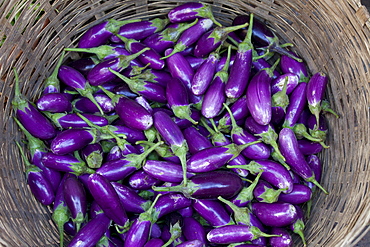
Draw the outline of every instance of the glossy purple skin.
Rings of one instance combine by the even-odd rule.
[[[205,244],[201,241],[196,239],[194,240],[188,240],[177,245],[175,246],[182,247],[203,247],[204,245]]]
[[[205,62],[205,58],[199,58],[195,57],[192,55],[188,55],[184,56],[186,60],[187,60],[190,65],[191,68],[195,71],[200,68],[201,65]]]
[[[239,98],[229,107],[232,113],[232,115],[236,121],[240,120],[248,116],[249,115],[249,111],[247,105],[247,99],[245,95]],[[231,125],[231,121],[230,114],[226,111],[225,113],[219,121],[219,123],[223,123],[221,124],[225,126],[229,126]]]
[[[299,82],[307,82],[309,76],[308,73],[306,65],[302,62],[296,61],[296,60],[285,55],[282,55],[281,57],[280,64],[280,68],[283,74],[284,73],[292,73],[298,76],[299,80]],[[289,53],[296,55],[295,56],[297,55],[292,52]]]
[[[111,161],[117,160],[123,158],[127,155],[131,153],[136,153],[138,154],[139,152],[136,147],[128,143],[125,143],[123,146],[124,149],[122,151],[121,148],[118,146],[114,146],[109,152],[106,156],[105,159],[106,162]]]
[[[150,234],[151,228],[151,222],[148,220],[143,221],[138,218],[133,221],[133,222],[128,231],[128,234],[125,241],[123,246],[126,247],[143,247],[148,240]]]
[[[319,157],[316,155],[311,154],[306,157],[306,160],[308,164],[313,171],[315,175],[315,179],[319,182],[320,182],[322,174],[322,163]]]
[[[65,155],[57,155],[51,152],[48,152],[43,156],[42,161],[45,166],[51,169],[57,170],[57,171],[73,173],[76,172],[81,174],[81,173],[85,171],[84,167],[80,167],[80,161],[76,158],[73,156],[69,154]],[[78,166],[77,168],[74,166]]]
[[[145,20],[137,22],[132,23],[128,23],[120,27],[118,34],[125,37],[129,39],[141,40],[146,38],[154,33],[161,31],[165,26],[165,25],[168,21],[165,19],[156,18],[152,20]],[[116,42],[120,42],[119,38],[115,36],[111,36],[111,41]]]
[[[100,143],[93,143],[88,145],[84,148],[81,150],[81,154],[82,158],[86,161],[86,160],[92,153],[96,153],[97,154],[103,155],[103,151],[102,147]]]
[[[131,164],[131,162],[123,158],[122,159],[114,160],[103,163],[101,167],[96,170],[96,173],[102,176],[108,180],[111,181],[118,181],[127,177],[137,170],[137,168]]]
[[[270,204],[273,200],[269,198],[268,197],[267,201],[263,201],[265,200],[264,196],[266,191],[269,189],[273,189],[272,185],[271,185],[267,182],[263,180],[259,180],[254,190],[253,189],[253,194],[255,199],[260,202],[270,202]]]
[[[126,225],[129,220],[125,210],[121,203],[120,199],[118,196],[116,191],[109,181],[106,178],[96,173],[90,175],[88,181],[88,188],[90,192],[94,199],[102,209],[107,216],[114,221],[117,225],[122,227]]]
[[[146,247],[162,247],[164,243],[164,241],[162,239],[158,238],[154,238],[150,240],[143,246]]]
[[[59,69],[58,74],[58,78],[59,78],[61,82],[70,87],[76,89],[81,89],[81,90],[85,89],[87,82],[87,81],[83,74],[77,70],[71,67],[66,65],[62,65]]]
[[[57,119],[58,124],[64,129],[75,128],[85,128],[90,126],[80,117],[76,114],[74,113],[70,113],[68,114],[62,115],[61,117]],[[85,117],[94,124],[102,127],[103,126],[108,125],[108,121],[106,118],[92,114],[88,114],[81,113]]]
[[[142,106],[134,100],[124,97],[120,97],[119,100],[115,106],[115,109],[120,118],[125,125],[131,128],[132,128],[143,131],[149,129],[153,124],[153,118],[151,114]]]
[[[269,243],[271,247],[292,247],[294,243],[292,237],[288,231],[284,228],[275,227],[271,228],[270,233],[271,234],[282,235],[279,237],[270,237],[269,239]]]
[[[247,158],[250,159],[266,159],[270,157],[271,151],[271,150],[266,144],[262,143],[258,143],[247,147],[240,152]],[[232,139],[234,143],[238,145],[242,145],[251,142],[257,141],[259,139],[245,130],[241,133],[232,135]]]
[[[213,118],[217,116],[221,111],[223,107],[223,103],[227,102],[226,101],[225,88],[225,82],[220,76],[216,76],[209,87],[208,88],[203,98],[203,101],[201,111],[203,116],[207,118]]]
[[[250,116],[245,119],[245,127],[250,133],[255,134],[259,134],[267,132],[269,127],[270,126],[273,128],[273,126],[271,125],[265,125],[261,125],[256,122],[253,117]]]
[[[54,190],[50,182],[44,175],[42,172],[38,171],[38,167],[37,169],[30,169],[26,171],[27,178],[27,182],[32,193],[34,197],[44,205],[49,205],[53,203],[54,202],[55,196]]]
[[[213,146],[211,142],[207,137],[200,133],[196,127],[192,126],[190,126],[183,130],[183,133],[186,140],[188,144],[189,151],[192,155],[204,149],[209,148]]]
[[[163,70],[159,70],[151,69],[150,72],[150,74],[154,77],[152,78],[154,83],[158,83],[160,85],[164,87],[166,87],[167,83],[172,79],[172,77],[168,71]]]
[[[304,155],[308,155],[317,154],[322,151],[323,148],[321,144],[317,142],[310,141],[305,139],[302,139],[298,140],[298,145],[299,149],[302,153]]]
[[[152,49],[148,50],[143,53],[138,57],[139,61],[145,65],[149,63],[149,67],[153,69],[160,70],[164,69],[165,64],[164,60],[160,60],[161,56],[155,49]],[[150,47],[140,42],[131,42],[129,45],[129,50],[133,53],[139,52],[140,51],[145,48]]]
[[[193,77],[191,83],[191,92],[196,95],[200,95],[204,94],[211,83],[216,72],[216,67],[218,63],[219,59],[219,55],[215,53],[211,53],[207,58],[200,66],[198,69],[196,69]]]
[[[278,201],[285,202],[293,204],[301,204],[307,202],[311,199],[312,195],[312,193],[311,189],[307,186],[303,184],[295,184],[293,185],[293,189],[290,193],[286,194],[280,194]]]
[[[85,113],[99,113],[99,110],[95,104],[89,99],[85,97],[81,97],[74,101],[74,108],[75,108],[79,111]],[[112,103],[112,101],[107,95],[103,94],[94,94],[94,97],[97,102],[100,106],[104,113],[108,113],[113,111],[114,110],[114,106]]]
[[[227,55],[222,55],[224,56],[221,56],[217,64],[216,68],[216,72],[221,71],[222,69],[225,65],[227,59]],[[232,67],[236,57],[236,54],[232,53],[230,57],[230,62],[229,67]]]
[[[279,189],[288,189],[283,191],[283,193],[290,193],[293,189],[293,181],[291,176],[288,170],[283,166],[279,163],[271,160],[255,160],[256,163],[262,167],[258,168],[263,171],[261,178],[275,187]]]
[[[183,220],[183,224],[184,222],[182,229],[184,235],[187,240],[199,240],[201,243],[206,244],[207,238],[206,240],[206,235],[205,230],[198,220],[192,217],[184,217]]]
[[[79,40],[78,48],[88,48],[95,47],[99,46],[103,44],[112,36],[112,32],[108,31],[106,28],[108,24],[108,21],[105,21],[93,26],[86,31]]]
[[[102,61],[89,71],[89,72],[86,78],[92,86],[98,86],[113,80],[116,78],[116,75],[109,71],[109,68],[120,73],[124,68],[120,66],[120,62],[123,58],[120,56],[118,57],[117,57]]]
[[[271,86],[271,91],[272,95],[282,90],[286,79],[287,81],[287,85],[286,94],[289,95],[299,83],[299,79],[297,75],[292,73],[287,73],[283,74],[273,80]]]
[[[166,96],[168,105],[173,109],[173,107],[184,106],[189,105],[189,103],[188,90],[184,84],[180,79],[176,78],[172,78],[172,80],[168,82],[166,89]]]
[[[187,2],[189,3],[184,3],[170,10],[167,15],[170,21],[170,22],[174,23],[183,22],[188,22],[194,20],[199,17],[202,17],[198,15],[197,10],[202,9],[206,7],[204,4],[200,3],[192,2]]]
[[[175,124],[171,117],[166,113],[162,111],[158,111],[153,114],[154,121],[154,125],[158,132],[159,132],[163,139],[170,147],[174,146],[178,146],[179,147],[183,146],[186,141],[182,132],[179,127]]]
[[[286,162],[291,168],[291,170],[297,174],[305,180],[307,179],[314,178],[314,174],[312,170],[306,161],[304,156],[300,150],[299,151],[298,142],[294,132],[289,128],[283,128],[279,134],[279,148],[282,154],[286,158]]]
[[[63,192],[65,201],[67,206],[70,210],[72,219],[74,220],[76,224],[81,224],[86,216],[87,212],[87,203],[88,205],[86,193],[83,185],[77,178],[75,175],[71,175],[66,178],[64,182]]]
[[[114,124],[118,129],[119,130],[115,132],[118,133],[118,132],[125,135],[126,136],[126,140],[130,143],[134,143],[138,141],[146,140],[146,138],[143,132],[143,131],[128,127],[129,126],[122,125],[125,123],[121,122],[123,123]]]
[[[77,151],[83,148],[94,141],[95,137],[92,132],[86,129],[67,129],[58,134],[52,141],[50,147],[51,151],[56,154],[59,155],[63,155]]]
[[[256,121],[258,123],[262,125],[266,125],[270,123],[272,115],[271,89],[271,83],[272,79],[266,70],[262,70],[252,77],[249,83],[246,94],[247,98],[247,105],[251,115]]]
[[[223,29],[215,27],[217,28],[213,29],[212,29],[203,34],[199,39],[196,44],[194,51],[194,56],[199,57],[205,57],[215,50],[221,45],[222,41],[220,40],[214,40],[216,39],[211,36],[214,32],[216,30],[222,31],[221,30]],[[222,38],[224,39],[228,36],[224,35],[222,36],[226,36]]]
[[[259,202],[251,203],[251,209],[252,211],[264,225],[274,227],[283,227],[287,226],[296,220],[297,214],[296,208],[292,204],[288,203],[281,202],[269,203]]]
[[[173,118],[173,119],[175,123],[179,126],[180,129],[185,129],[193,126],[193,123],[191,122],[187,119],[183,119],[176,117]],[[197,110],[193,108],[190,109],[191,112],[190,117],[194,120],[198,122],[200,121],[201,115],[200,111]]]
[[[151,203],[151,201],[145,199],[138,195],[137,193],[133,188],[129,187],[117,182],[111,182],[112,185],[116,191],[126,212],[137,213],[142,213],[148,209]]]
[[[207,237],[208,241],[212,243],[223,244],[227,244],[243,242],[250,241],[255,237],[250,228],[250,226],[244,225],[225,225],[227,226],[223,226],[216,228],[212,229],[207,235]]]
[[[46,111],[54,113],[64,112],[68,112],[72,110],[72,106],[71,103],[65,95],[66,94],[60,93],[48,93],[50,94],[45,94],[40,97],[37,101],[36,103],[37,107],[40,111]]]
[[[100,213],[85,224],[81,229],[72,239],[68,245],[68,247],[86,247],[95,246],[103,235],[105,234],[111,223],[111,222],[110,218],[105,215],[107,214],[101,213]]]
[[[281,126],[282,123],[285,117],[285,110],[281,107],[272,107],[272,113],[271,124],[275,125],[276,126]]]
[[[271,68],[271,64],[264,59],[263,57],[252,62],[253,68],[252,66],[252,71],[258,72],[259,71],[267,68]],[[276,69],[275,71],[274,69],[272,78],[275,79],[280,76],[280,74]]]
[[[67,64],[69,66],[77,70],[85,76],[87,76],[88,72],[96,65],[96,61],[90,57],[84,57],[76,60],[74,60]]]
[[[211,226],[216,227],[217,227],[233,223],[233,221],[229,213],[221,202],[216,200],[197,199],[193,201],[193,206],[194,210],[208,222]]]
[[[165,182],[170,182],[179,183],[183,180],[183,176],[182,169],[181,165],[177,163],[167,161],[155,160],[147,160],[143,166],[143,170],[150,176]],[[187,177],[191,177],[193,174],[189,173]]]
[[[188,25],[185,23],[171,23],[162,31],[158,33],[155,33],[151,35],[142,41],[143,44],[151,48],[160,54],[162,54],[165,50],[174,46],[179,37],[183,31],[183,26]]]
[[[168,193],[161,196],[160,196],[157,202],[154,206],[156,218],[154,219],[159,219],[165,215],[169,214],[169,213],[177,211],[183,208],[189,207],[192,203],[192,200],[186,197],[180,193]]]
[[[290,95],[289,100],[289,104],[286,110],[286,116],[285,114],[284,125],[286,127],[292,127],[295,125],[299,118],[303,110],[307,105],[307,99],[306,95],[307,87],[307,83],[300,83],[293,91]]]
[[[191,67],[189,63],[184,56],[179,53],[177,53],[166,59],[166,64],[170,73],[174,79],[175,78],[180,79],[184,84],[189,91],[191,87],[191,82],[193,78],[194,74],[194,70]],[[168,49],[165,51],[165,55],[171,54],[172,50],[173,49]]]
[[[312,107],[316,107],[319,106],[324,96],[328,82],[328,77],[322,72],[317,72],[311,77],[307,84],[307,89],[306,93],[308,104],[312,106]]]
[[[128,180],[128,182],[131,188],[138,190],[147,190],[152,188],[152,186],[155,186],[160,184],[161,182],[161,180],[160,180],[148,173],[143,170],[139,169],[141,170],[136,171],[132,174]]]
[[[248,84],[251,75],[252,61],[252,49],[245,51],[238,50],[233,64],[230,69],[229,77],[226,83],[225,91],[227,98],[239,98],[244,94]]]
[[[187,217],[185,218],[189,217],[191,218],[193,216],[194,210],[191,205],[190,207],[189,205],[189,207],[184,208],[178,211],[178,213],[183,217]]]

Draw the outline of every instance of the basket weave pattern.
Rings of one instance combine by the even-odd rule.
[[[327,73],[330,79],[327,96],[333,108],[341,117],[327,116],[330,131],[326,143],[331,147],[320,155],[324,165],[324,176],[321,184],[331,193],[326,196],[321,193],[314,196],[312,216],[307,224],[306,236],[309,246],[351,246],[355,244],[368,227],[370,220],[370,122],[370,27],[369,14],[359,0],[339,0],[335,1],[309,0],[286,1],[282,0],[261,0],[227,1],[215,0],[206,2],[212,4],[215,16],[222,24],[230,25],[232,18],[241,13],[252,12],[259,18],[265,19],[268,23],[284,41],[293,43],[297,52],[306,61],[311,74],[321,71]],[[25,181],[24,166],[14,141],[23,137],[12,118],[13,113],[10,101],[13,96],[14,74],[11,69],[16,68],[20,74],[21,90],[29,99],[34,100],[40,95],[43,83],[54,67],[64,47],[76,46],[78,40],[82,33],[90,27],[108,18],[124,19],[143,18],[151,18],[163,15],[182,1],[154,1],[137,0],[133,1],[85,0],[67,1],[59,0],[49,1],[7,0],[0,3],[0,86],[0,125],[1,129],[0,178],[0,246],[58,246],[58,232],[51,219],[50,208],[43,206],[32,197]],[[76,59],[70,53],[66,59]]]

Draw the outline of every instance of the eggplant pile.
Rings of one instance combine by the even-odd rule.
[[[68,235],[71,240],[67,246],[122,246],[129,247],[182,246],[267,246],[280,247],[293,245],[292,236],[298,234],[306,246],[304,235],[305,221],[309,215],[312,195],[315,191],[329,193],[319,184],[323,168],[317,154],[324,148],[329,148],[324,141],[328,130],[324,114],[329,112],[335,114],[324,97],[328,78],[322,71],[312,75],[300,57],[289,49],[290,44],[280,44],[278,38],[266,25],[251,14],[236,16],[231,26],[226,27],[215,20],[210,5],[188,1],[174,8],[161,18],[119,21],[111,19],[92,27],[81,36],[77,48],[66,48],[45,86],[37,102],[31,102],[21,93],[17,71],[13,105],[16,122],[25,135],[28,152],[17,142],[26,167],[27,182],[34,197],[44,205],[53,208],[52,218],[60,232],[60,246],[64,246],[64,236]],[[80,59],[63,63],[66,52],[79,52]]]

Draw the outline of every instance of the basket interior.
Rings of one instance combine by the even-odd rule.
[[[369,14],[359,1],[321,1],[307,0],[289,1],[251,0],[239,1],[235,0],[229,1],[214,0],[205,2],[212,4],[216,19],[225,25],[230,25],[232,20],[236,15],[248,12],[254,12],[256,17],[265,20],[280,37],[282,42],[290,42],[295,45],[294,50],[306,61],[311,74],[322,71],[328,74],[330,80],[327,92],[327,98],[336,112],[340,115],[340,119],[328,114],[329,134],[326,143],[331,147],[320,155],[324,165],[324,174],[321,184],[331,193],[326,196],[322,193],[315,194],[312,215],[307,223],[306,236],[309,246],[348,246],[353,245],[370,221],[370,197],[368,192],[370,176],[369,88],[370,77]],[[78,39],[87,28],[109,18],[122,19],[151,18],[165,15],[169,10],[183,1],[124,1],[90,0],[68,1],[57,0],[51,1],[18,1],[10,0],[0,4],[1,21],[0,36],[0,80],[1,123],[0,186],[0,243],[6,246],[56,246],[58,242],[58,232],[50,217],[51,209],[43,206],[32,197],[25,181],[24,167],[14,141],[23,137],[13,120],[13,113],[10,101],[13,96],[14,74],[12,70],[15,67],[20,75],[21,90],[29,99],[34,100],[40,95],[44,80],[51,73],[64,47],[76,46]],[[75,59],[76,53],[68,53],[66,59]]]

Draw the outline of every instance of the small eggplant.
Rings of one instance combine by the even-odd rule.
[[[314,183],[317,186],[326,194],[329,193],[318,183],[312,170],[305,159],[304,155],[300,152],[297,139],[293,131],[289,128],[283,128],[279,134],[279,147],[283,155],[286,159],[286,163],[290,166],[292,170],[306,181]]]
[[[311,141],[304,139],[300,139],[302,140],[298,140],[298,143],[299,149],[302,153],[304,155],[308,155],[317,154],[322,151],[323,147],[320,143],[312,141]]]
[[[199,131],[196,127],[192,126],[190,126],[183,130],[183,133],[186,140],[187,141],[190,154],[194,154],[204,149],[209,148],[213,146],[210,140]]]
[[[216,200],[199,199],[195,199],[193,202],[193,207],[196,212],[202,217],[213,227],[219,227],[221,226],[234,224],[234,220],[232,218],[229,213],[221,202]]]
[[[309,80],[309,76],[306,65],[305,65],[303,61],[297,60],[291,57],[292,56],[297,57],[296,53],[290,52],[288,54],[281,56],[281,60],[280,67],[282,72],[285,73],[292,73],[298,76],[299,82],[308,82]]]
[[[79,97],[72,102],[73,106],[74,109],[79,112],[84,113],[97,113],[100,111],[99,110],[93,102],[89,99],[85,97]],[[114,104],[113,106],[112,101],[107,95],[100,93],[95,93],[93,96],[102,109],[104,113],[110,113],[114,111]]]
[[[32,104],[26,99],[24,95],[21,94],[19,86],[19,81],[18,74],[14,69],[15,79],[15,94],[12,103],[13,109],[15,110],[16,116],[19,121],[24,127],[28,131],[35,137],[44,140],[53,138],[56,134],[56,130],[51,122]]]
[[[147,160],[144,165],[143,168],[146,173],[151,176],[155,178],[165,182],[169,182],[180,183],[183,179],[182,169],[181,164],[175,163],[169,161],[153,160]],[[195,174],[188,173],[187,176],[189,178]]]
[[[84,129],[69,129],[63,131],[56,136],[52,141],[50,145],[50,148],[53,153],[59,155],[64,155],[76,151],[80,150],[89,144],[97,142],[96,136],[97,137],[96,133],[92,130]]]
[[[184,235],[187,240],[198,240],[205,245],[207,240],[206,239],[206,234],[205,230],[199,221],[192,217],[184,217],[183,219],[183,223],[184,223],[182,228],[183,232]]]
[[[239,98],[229,107],[231,112],[231,114],[236,121],[242,120],[243,119],[249,115],[249,111],[247,105],[247,100],[245,95]],[[226,111],[224,115],[222,117],[218,122],[218,129],[222,130],[224,129],[228,129],[231,125],[231,119],[229,111]]]
[[[62,93],[49,93],[43,95],[38,99],[36,103],[37,107],[40,111],[46,111],[54,113],[66,112],[70,112],[72,109],[72,105],[68,98]]]
[[[208,18],[212,20],[216,25],[221,26],[221,24],[215,20],[210,4],[192,2],[188,2],[180,5],[170,10],[167,15],[171,23],[178,23],[192,21],[198,18]]]
[[[85,162],[82,161],[72,155],[68,154],[69,155],[57,155],[51,152],[48,152],[43,156],[42,161],[45,166],[52,169],[63,172],[71,173],[76,175],[80,175],[86,173],[95,173],[95,171],[87,167]]]
[[[48,76],[44,82],[44,88],[42,94],[56,93],[60,93],[60,82],[58,78],[58,73],[59,69],[62,64],[65,57],[65,52],[63,51],[52,73],[49,77]]]
[[[140,169],[136,171],[128,178],[128,183],[130,187],[136,190],[148,190],[152,188],[153,186],[157,186],[163,183],[162,182],[162,181],[154,176],[153,176],[142,169]]]
[[[269,238],[269,243],[271,247],[293,247],[293,241],[292,237],[288,231],[284,228],[278,227],[272,227],[270,231],[271,234],[279,235],[274,237]]]
[[[112,185],[116,191],[119,198],[120,198],[122,206],[123,206],[126,211],[126,212],[135,213],[142,213],[149,209],[149,208],[152,203],[150,200],[147,200],[140,196],[135,190],[130,187],[117,182],[111,182]]]
[[[191,177],[186,185],[181,184],[177,186],[167,187],[153,187],[153,190],[158,191],[169,191],[182,192],[186,197],[200,199],[215,199],[219,196],[226,198],[230,198],[236,195],[242,189],[243,185],[242,181],[239,176],[235,173],[230,171],[217,170],[211,172],[203,173],[199,173]]]
[[[148,20],[144,20],[137,22],[128,23],[120,27],[117,33],[117,34],[129,39],[141,40],[153,34],[161,31],[166,27],[169,22],[168,18],[153,18],[155,19]],[[111,36],[110,40],[116,43],[120,43],[120,39],[115,36]]]
[[[283,74],[273,80],[271,86],[271,91],[272,95],[273,95],[278,92],[283,90],[285,82],[287,84],[286,89],[286,94],[288,94],[289,95],[299,83],[298,77],[296,74],[290,73],[287,73]]]
[[[164,243],[164,241],[162,239],[158,238],[153,238],[149,240],[144,246],[145,247],[162,247]]]
[[[282,189],[274,189],[268,182],[261,180],[257,183],[257,184],[253,192],[255,199],[260,202],[272,203],[277,202],[282,191],[286,190],[286,188]]]
[[[81,48],[90,48],[99,46],[105,44],[109,39],[112,35],[118,32],[120,27],[123,26],[128,23],[137,22],[142,21],[137,19],[129,20],[118,21],[113,19],[109,19],[109,20],[102,22],[91,27],[85,32],[79,40],[78,47]]]
[[[290,203],[295,205],[300,204],[306,203],[307,202],[311,199],[312,195],[312,190],[307,186],[303,184],[295,184],[293,185],[293,189],[290,193],[286,194],[280,194],[278,201]]]
[[[79,128],[85,128],[89,127],[89,126],[80,116],[75,113],[59,113],[49,114],[45,112],[46,116],[58,127],[62,129]],[[82,115],[89,120],[89,121],[98,126],[105,126],[109,124],[108,119],[102,116],[87,113],[85,114],[83,113]]]
[[[144,70],[143,72],[133,77],[132,79],[137,79],[135,78],[142,79],[149,82],[156,83],[164,87],[166,87],[168,80],[169,82],[172,78],[172,77],[169,72],[162,70],[149,69],[151,68]]]
[[[295,206],[289,203],[277,202],[273,203],[257,202],[251,202],[251,210],[259,219],[264,225],[274,227],[283,227],[287,226],[295,221],[297,217],[297,212]]]
[[[283,125],[283,127],[293,128],[294,126],[297,122],[302,112],[306,106],[307,104],[307,99],[306,95],[307,87],[307,83],[299,83],[290,95],[289,100],[289,105],[287,106],[286,113]]]
[[[196,239],[194,240],[188,240],[177,245],[175,246],[182,247],[203,247],[204,245],[205,244],[201,241]]]
[[[159,197],[157,202],[154,206],[155,212],[153,213],[154,215],[153,221],[157,222],[156,221],[166,215],[172,212],[175,212],[181,209],[188,207],[192,204],[192,200],[186,197],[180,193],[167,193]]]

